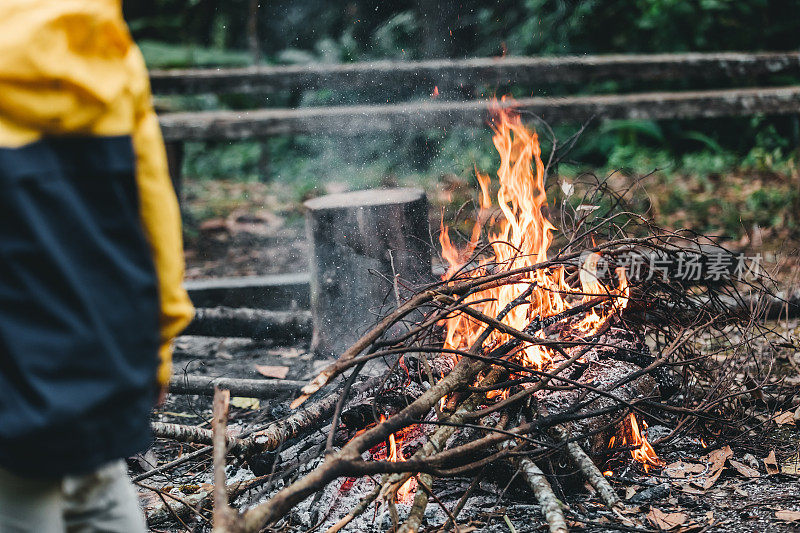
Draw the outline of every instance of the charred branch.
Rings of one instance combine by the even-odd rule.
[[[177,394],[193,394],[213,396],[215,387],[228,390],[235,396],[261,398],[270,398],[295,393],[303,387],[304,382],[288,380],[277,380],[213,377],[193,375],[173,376],[170,382],[170,393]]]

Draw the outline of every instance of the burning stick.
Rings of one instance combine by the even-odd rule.
[[[348,472],[357,469],[356,458],[364,451],[384,440],[403,427],[420,419],[443,397],[468,383],[477,374],[487,366],[487,362],[462,358],[451,373],[434,385],[414,402],[394,416],[350,441],[341,451],[333,455],[311,475],[278,493],[273,499],[250,510],[244,516],[246,531],[254,531],[281,514],[290,506],[299,501],[325,483]],[[453,427],[441,427],[423,446],[424,454],[428,454],[444,443],[455,430]],[[473,395],[470,400],[452,418],[454,425],[458,423],[457,415],[473,410],[479,401],[477,395]],[[520,339],[512,339],[502,347],[495,350],[495,357],[505,353],[519,345]],[[491,334],[492,328],[487,328],[477,339],[471,351],[477,351],[487,337]],[[496,373],[495,382],[502,374]],[[390,482],[391,487],[401,480],[397,479],[394,484]],[[536,330],[542,325],[536,324]]]
[[[482,369],[484,365],[463,358],[450,374],[429,389],[413,403],[392,417],[354,438],[339,451],[333,454],[319,467],[305,478],[283,489],[270,500],[247,511],[243,517],[245,531],[254,532],[260,530],[264,524],[271,523],[300,501],[332,480],[348,473],[357,473],[359,456],[372,447],[386,440],[389,436],[416,420],[424,417],[442,397],[465,385]]]
[[[416,420],[422,419],[442,398],[468,383],[488,365],[484,362],[463,357],[450,373],[429,389],[410,405],[392,417],[353,439],[338,452],[330,457],[313,473],[302,480],[284,489],[270,500],[248,511],[244,516],[244,527],[246,531],[255,531],[282,514],[287,509],[324,484],[341,475],[347,470],[347,463],[356,460],[360,454],[377,444],[387,439],[392,434]],[[477,352],[493,329],[488,327],[478,338],[471,351]],[[440,435],[444,435],[449,431],[445,428],[440,428]],[[442,445],[446,438],[441,441]]]
[[[459,424],[463,424],[467,415],[475,410],[480,402],[485,401],[485,393],[472,394],[447,420],[448,425],[440,427],[436,431],[412,458],[416,459],[441,451],[445,443],[455,432]],[[482,333],[475,340],[469,350],[469,354],[476,354],[495,329],[495,324],[504,318],[515,308],[526,301],[534,289],[530,286],[501,310],[492,324],[488,324]],[[498,357],[503,356],[520,344],[519,338],[514,338],[491,352],[489,356]],[[495,367],[481,382],[482,385],[492,385],[503,379],[504,373]],[[389,481],[388,486],[397,486],[408,479],[409,474],[402,474]],[[533,332],[544,325],[535,320],[526,328]],[[464,362],[463,358],[459,363]]]
[[[619,439],[621,447],[634,447],[631,451],[631,455],[632,459],[641,464],[646,472],[652,467],[661,468],[665,464],[658,456],[653,448],[644,435],[644,431],[647,427],[646,423],[642,422],[641,428],[634,414],[630,413],[626,418],[620,428],[620,437]],[[609,442],[609,448],[613,448],[618,438],[614,435]]]

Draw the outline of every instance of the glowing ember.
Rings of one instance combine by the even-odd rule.
[[[657,455],[650,443],[648,442],[644,433],[647,428],[646,422],[642,421],[641,428],[634,414],[630,413],[623,423],[621,428],[620,441],[619,446],[639,446],[638,448],[631,450],[631,455],[634,460],[642,464],[646,473],[650,467],[655,467],[659,468],[664,466],[663,462]],[[609,447],[613,446],[616,438],[612,437]]]
[[[544,184],[545,173],[537,134],[524,126],[518,114],[510,109],[497,106],[492,126],[494,144],[500,155],[500,166],[497,172],[499,187],[496,194],[497,206],[500,212],[499,221],[494,225],[494,215],[487,225],[496,229],[489,234],[491,253],[478,261],[478,267],[460,275],[474,277],[486,274],[490,268],[496,271],[530,266],[545,261],[555,227],[543,216],[542,209],[547,201]],[[533,271],[518,283],[500,286],[470,295],[465,301],[486,315],[494,316],[531,285],[535,286],[528,303],[515,307],[502,321],[521,331],[535,318],[552,316],[599,295],[614,295],[614,305],[597,307],[583,317],[575,327],[577,332],[587,335],[596,332],[613,314],[621,311],[628,303],[628,282],[622,269],[617,269],[619,284],[616,288],[603,285],[597,273],[600,255],[595,253],[586,257],[580,272],[580,287],[572,287],[565,281],[565,271],[561,266]],[[493,209],[490,176],[475,171],[481,189],[480,210],[468,245],[460,251],[451,243],[447,227],[442,224],[440,239],[443,256],[450,266],[443,279],[448,279],[461,270],[475,251],[484,225]],[[484,325],[461,313],[446,319],[446,348],[463,350],[475,341]],[[535,369],[545,368],[555,355],[545,347],[527,344],[514,357],[516,362]],[[495,331],[489,338],[488,347],[509,340],[509,335]],[[543,337],[545,332],[541,331],[535,335]]]

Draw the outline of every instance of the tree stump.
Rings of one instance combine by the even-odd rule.
[[[311,246],[310,270],[311,276],[310,288],[313,325],[312,350],[320,355],[337,356],[352,344],[385,313],[396,305],[397,299],[406,296],[404,288],[431,281],[431,252],[427,199],[423,190],[410,188],[371,190],[329,195],[307,201],[306,227]]]

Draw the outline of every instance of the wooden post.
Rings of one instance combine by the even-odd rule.
[[[178,141],[174,141],[165,143],[167,158],[168,169],[179,203],[181,202],[182,190],[182,168],[184,153],[184,147],[182,142]]]
[[[247,35],[248,45],[251,55],[252,63],[256,66],[260,61],[261,56],[260,47],[258,32],[258,17],[260,4],[259,0],[250,0],[249,5],[247,27]]]
[[[311,280],[310,285],[313,325],[312,350],[321,355],[339,355],[354,342],[385,313],[397,305],[397,299],[407,296],[404,286],[431,281],[431,249],[428,219],[428,201],[421,189],[402,188],[370,190],[331,195],[307,201],[307,233],[312,246],[310,262]]]

